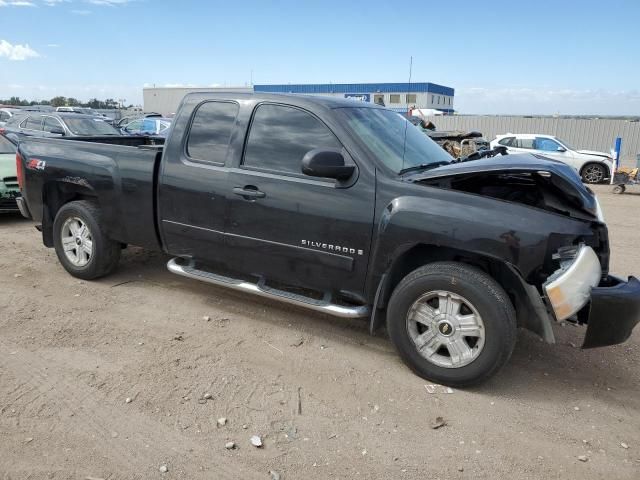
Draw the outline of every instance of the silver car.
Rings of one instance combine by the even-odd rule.
[[[8,120],[12,118],[14,116],[23,112],[19,109],[15,108],[0,108],[0,127],[4,126]]]

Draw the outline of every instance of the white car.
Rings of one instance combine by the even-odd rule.
[[[513,134],[509,133],[505,135],[498,135],[490,144],[492,149],[498,146],[506,146],[509,154],[525,153],[535,153],[565,163],[576,169],[585,183],[599,183],[610,177],[613,163],[611,155],[603,152],[584,150],[576,150],[563,140],[551,135],[533,134]]]

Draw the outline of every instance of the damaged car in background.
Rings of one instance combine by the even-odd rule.
[[[16,171],[15,154],[16,156],[16,145],[13,141],[1,134],[0,135],[0,214],[18,212],[18,208],[16,200],[20,195]]]
[[[417,116],[413,115],[408,117],[408,121],[414,125],[439,145],[455,159],[467,157],[477,152],[490,149],[490,142],[484,138],[482,133],[475,131],[462,131],[458,130],[446,131],[437,131],[434,123]]]
[[[609,274],[609,241],[606,223],[597,200],[572,167],[534,154],[495,156],[496,151],[478,152],[459,162],[399,114],[374,105],[356,105],[350,100],[296,95],[191,93],[184,98],[164,145],[150,145],[145,137],[65,139],[28,137],[21,141],[16,157],[22,198],[17,199],[22,213],[38,222],[45,247],[54,247],[60,263],[73,276],[89,280],[108,275],[117,267],[123,245],[135,245],[173,255],[167,269],[182,276],[341,317],[367,319],[371,333],[384,326],[402,359],[419,376],[445,385],[466,386],[488,380],[508,361],[515,346],[517,327],[527,328],[553,344],[553,323],[565,320],[586,326],[584,347],[598,347],[625,342],[640,319],[640,283],[633,277],[622,279]]]

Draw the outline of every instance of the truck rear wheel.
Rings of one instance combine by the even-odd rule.
[[[517,329],[514,309],[508,296],[496,281],[481,270],[464,264],[452,262],[439,262],[420,267],[405,277],[394,290],[388,306],[387,317],[387,328],[390,336],[404,362],[417,374],[423,378],[445,385],[462,387],[480,383],[494,375],[509,359],[515,346]]]
[[[70,202],[61,207],[55,218],[53,227],[54,239],[54,245],[59,261],[68,272],[75,277],[87,280],[95,279],[111,273],[117,265],[120,257],[121,245],[106,236],[101,226],[101,213],[99,208],[95,203],[83,200]]]

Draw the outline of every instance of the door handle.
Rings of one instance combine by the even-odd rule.
[[[233,193],[241,196],[247,199],[252,199],[263,198],[267,195],[265,193],[259,190],[254,185],[248,185],[242,188],[238,187],[233,188]]]

